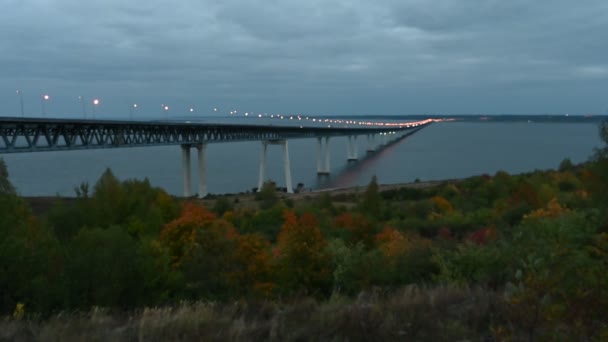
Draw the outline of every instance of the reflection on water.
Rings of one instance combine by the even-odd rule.
[[[397,139],[385,145],[379,147],[373,151],[366,151],[365,156],[355,161],[349,161],[343,166],[332,174],[328,175],[319,175],[317,178],[316,189],[327,189],[348,187],[356,184],[359,176],[364,173],[368,172],[379,166],[378,163],[382,160],[387,160],[395,152],[397,145],[402,143],[410,134],[408,134]]]

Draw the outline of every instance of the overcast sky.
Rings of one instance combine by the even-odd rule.
[[[127,117],[131,103],[140,104],[138,115],[161,115],[160,104],[168,103],[172,115],[184,114],[192,106],[202,115],[209,115],[215,106],[223,113],[231,110],[276,113],[337,114],[431,114],[569,113],[573,114],[608,113],[608,0],[332,0],[273,0],[257,1],[235,0],[0,0],[0,115],[20,115],[18,89],[22,91],[26,116],[41,116],[41,95],[47,93],[52,97],[46,105],[47,115],[77,116],[82,112],[78,96],[84,96],[89,113],[93,97],[102,100],[97,115]]]

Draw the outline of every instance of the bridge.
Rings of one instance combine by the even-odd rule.
[[[357,137],[364,135],[367,139],[367,151],[372,152],[390,142],[414,133],[432,123],[432,119],[413,122],[397,123],[358,122],[350,121],[336,125],[319,126],[291,125],[220,124],[183,121],[140,121],[57,119],[2,117],[0,121],[0,154],[13,153],[75,150],[170,145],[180,145],[182,150],[182,163],[184,183],[184,196],[191,197],[191,166],[190,149],[196,147],[198,156],[198,177],[199,183],[198,196],[203,197],[207,195],[207,185],[205,149],[208,144],[242,141],[262,141],[258,189],[262,187],[266,174],[266,157],[268,145],[282,145],[286,188],[288,193],[293,193],[289,158],[288,139],[317,138],[317,173],[321,175],[330,174],[330,162],[329,145],[332,137],[347,137],[347,160],[352,161],[358,160]]]

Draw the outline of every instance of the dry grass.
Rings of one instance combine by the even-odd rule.
[[[449,287],[424,288],[408,287],[396,293],[384,294],[379,290],[361,294],[355,299],[348,299],[337,295],[322,303],[306,298],[290,303],[248,303],[220,304],[202,302],[184,303],[174,307],[151,308],[129,313],[113,313],[96,307],[87,313],[61,313],[44,320],[15,320],[7,318],[0,321],[0,341],[216,341],[255,341],[259,340],[282,341],[394,341],[408,340],[423,341],[478,340],[491,339],[491,329],[495,321],[500,319],[499,300],[496,294],[479,289],[465,289]]]

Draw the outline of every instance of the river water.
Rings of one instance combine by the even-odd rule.
[[[366,137],[359,137],[358,148],[360,157],[365,157],[357,163],[347,163],[346,138],[332,138],[330,146],[331,156],[331,177],[319,178],[316,174],[316,139],[301,139],[288,141],[293,184],[302,183],[306,189],[366,185],[375,174],[380,184],[459,178],[482,174],[493,174],[500,170],[517,173],[541,169],[556,168],[565,157],[576,163],[588,160],[594,148],[602,146],[597,125],[589,123],[543,123],[443,122],[433,124],[376,154],[366,157]],[[181,151],[179,146],[150,147],[54,152],[43,152],[0,155],[7,164],[11,181],[23,196],[74,196],[74,187],[85,181],[93,185],[106,168],[110,168],[119,179],[148,178],[153,185],[163,188],[172,194],[182,195]],[[261,142],[233,142],[209,145],[206,150],[208,187],[209,193],[239,193],[257,187]],[[277,182],[280,187],[284,184],[281,146],[268,145],[267,177]],[[195,171],[196,152],[192,149],[192,178],[193,193],[198,186]]]

